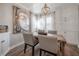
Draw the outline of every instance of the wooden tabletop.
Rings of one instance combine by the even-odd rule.
[[[49,34],[49,32],[46,36],[57,38],[58,41],[66,42],[64,36],[59,34],[58,35],[56,34]],[[34,33],[32,34],[36,37],[38,37],[38,33]]]

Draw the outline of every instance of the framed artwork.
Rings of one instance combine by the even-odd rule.
[[[15,6],[13,6],[13,33],[16,34],[14,33],[19,33],[23,31],[21,30],[29,31],[29,27],[30,23],[29,25],[30,21],[29,23],[30,16],[29,18],[30,13],[28,11],[28,13],[24,10],[22,10],[22,9]]]

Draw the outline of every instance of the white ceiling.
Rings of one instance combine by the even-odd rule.
[[[40,13],[41,11],[42,6],[43,7],[45,3],[21,3],[22,7],[23,6],[34,13]],[[54,11],[56,7],[62,6],[65,5],[79,5],[78,3],[47,3],[48,7],[50,7],[51,11]]]

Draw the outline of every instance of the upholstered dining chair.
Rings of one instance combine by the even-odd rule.
[[[30,33],[23,33],[24,41],[25,42],[24,53],[26,53],[27,44],[28,45],[32,47],[32,56],[34,56],[34,47],[38,44],[38,40],[34,38],[33,34],[29,32]]]
[[[57,34],[57,31],[53,31],[49,30],[48,33],[53,34]]]
[[[49,37],[45,35],[39,35],[38,37],[40,48],[40,57],[42,53],[42,51],[47,52],[56,56],[58,52],[58,51],[57,38],[51,37]]]
[[[38,34],[44,35],[48,35],[46,34],[48,33],[43,30],[38,30]]]

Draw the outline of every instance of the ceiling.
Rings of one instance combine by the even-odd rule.
[[[41,13],[41,10],[45,3],[20,3],[22,6],[31,11],[34,13]],[[52,11],[56,10],[54,9],[60,6],[69,5],[79,5],[78,3],[47,3],[48,7],[50,7],[50,10]]]

